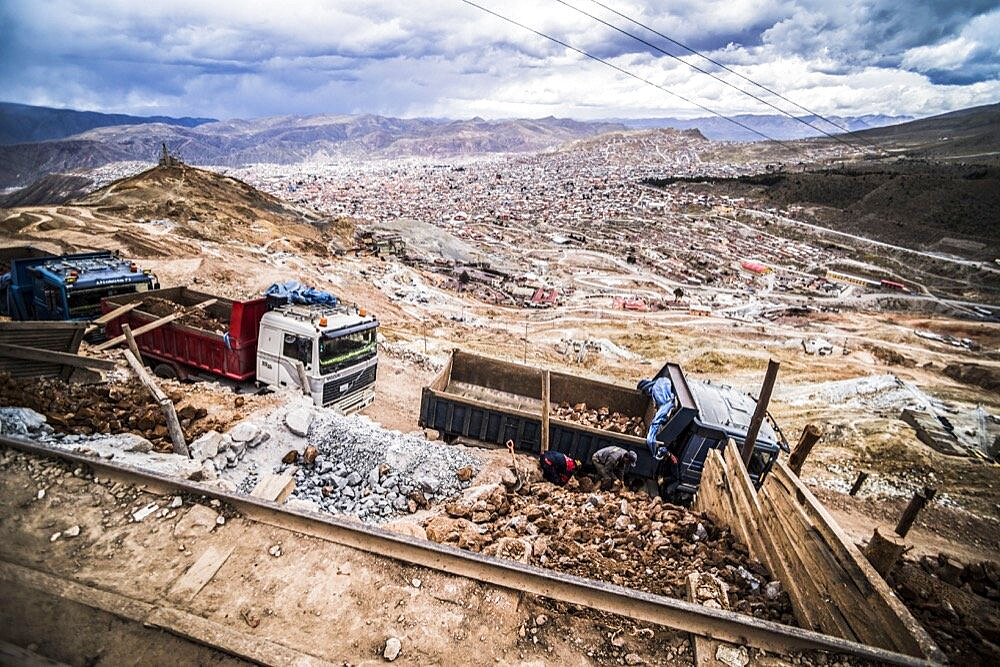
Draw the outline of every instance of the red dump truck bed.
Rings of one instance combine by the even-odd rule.
[[[255,376],[259,325],[267,308],[265,298],[258,298],[246,301],[236,301],[193,290],[187,287],[175,287],[112,297],[102,302],[102,311],[106,313],[134,301],[143,301],[143,304],[107,323],[106,327],[108,338],[120,335],[122,324],[127,323],[133,331],[162,317],[142,309],[158,300],[164,300],[187,309],[207,300],[216,299],[215,303],[203,309],[204,313],[229,325],[224,331],[212,331],[185,324],[182,317],[136,337],[137,346],[143,355],[168,365],[181,378],[197,372],[204,372],[238,381],[252,380]]]

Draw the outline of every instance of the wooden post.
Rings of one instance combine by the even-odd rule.
[[[933,499],[936,494],[936,489],[929,487],[924,487],[923,489],[915,493],[902,514],[895,530],[896,534],[902,537],[906,536],[916,519],[918,515],[925,505]]]
[[[160,407],[166,419],[168,432],[173,446],[174,453],[186,456],[190,458],[190,454],[172,401],[159,387],[147,371],[140,360],[129,350],[124,350],[124,356],[140,380],[144,384]]]
[[[140,327],[132,332],[132,336],[138,336],[153,330],[170,322],[180,317],[182,313],[172,313]],[[119,344],[126,340],[124,335],[120,335],[97,346],[93,349],[100,351],[106,350]]]
[[[885,579],[893,570],[899,562],[906,548],[902,538],[897,535],[882,535],[877,527],[863,553],[877,572]]]
[[[850,490],[849,495],[853,497],[857,495],[864,483],[867,479],[869,475],[869,472],[861,471],[858,475]]]
[[[800,475],[804,463],[809,454],[822,435],[822,431],[815,425],[809,424],[804,429],[797,444],[791,453],[788,460],[788,466],[796,475]]]
[[[136,358],[141,361],[142,358],[128,323],[123,323],[121,326],[122,332],[125,337],[126,343],[129,349]]]
[[[302,361],[296,359],[296,369],[303,394],[312,397],[312,392],[310,387],[306,370]]]
[[[541,431],[540,452],[543,453],[549,450],[549,424],[550,402],[550,370],[543,370],[542,377],[542,395],[541,418]]]
[[[761,425],[766,415],[769,402],[780,364],[776,361],[769,359],[767,369],[756,408],[750,423],[741,454],[744,463],[748,468],[759,431]]]

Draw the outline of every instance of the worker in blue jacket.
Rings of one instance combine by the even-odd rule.
[[[657,437],[659,430],[667,421],[674,407],[675,397],[670,379],[665,376],[654,380],[646,379],[639,382],[636,388],[651,398],[658,409],[649,426],[646,439],[647,445],[651,453],[656,460],[662,460],[668,453],[667,448],[658,444]]]

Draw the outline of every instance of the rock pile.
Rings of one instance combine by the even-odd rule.
[[[573,405],[564,402],[556,406],[554,404],[550,414],[556,418],[579,423],[594,428],[641,437],[645,436],[646,429],[643,418],[625,415],[616,411],[612,412],[606,405],[599,408],[589,408],[586,403],[580,403]]]
[[[445,505],[446,515],[434,517],[425,524],[426,535],[432,540],[573,574],[677,598],[686,598],[686,577],[692,572],[709,572],[727,584],[732,610],[785,623],[795,624],[788,598],[777,583],[767,586],[771,579],[764,566],[750,558],[745,548],[727,531],[720,530],[703,515],[625,489],[612,492],[584,491],[572,482],[566,489],[546,483],[533,483],[515,492],[502,483],[470,488],[460,498]]]
[[[0,373],[0,405],[27,407],[45,416],[56,431],[79,435],[133,433],[148,439],[157,451],[170,451],[172,447],[162,412],[144,387],[137,381],[109,383],[101,385],[68,383],[54,379],[22,380]],[[189,405],[177,405],[177,413],[187,440],[192,439],[205,430],[201,422],[207,415],[207,410]],[[173,399],[179,403],[184,397],[178,393]]]
[[[253,449],[270,439],[270,435],[251,422],[243,421],[234,426],[228,433],[222,434],[216,431],[208,431],[190,444],[189,448],[193,459],[202,463],[203,479],[215,479],[220,472],[227,468],[235,467],[249,449]]]
[[[291,464],[297,464],[295,497],[312,502],[327,511],[356,515],[364,521],[379,522],[398,514],[411,513],[460,494],[479,467],[479,461],[473,456],[455,447],[429,442],[423,437],[386,429],[361,416],[344,417],[324,411],[313,419],[308,431],[308,445],[304,452],[291,452],[277,471],[284,472]]]

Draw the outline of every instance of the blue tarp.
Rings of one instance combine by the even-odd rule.
[[[338,305],[337,297],[327,292],[308,287],[297,281],[288,281],[284,283],[273,283],[265,292],[265,296],[274,298],[289,303],[305,304],[310,305],[314,304],[334,306]]]
[[[657,411],[649,426],[646,441],[651,453],[658,460],[663,458],[663,453],[657,451],[657,433],[666,422],[674,406],[675,396],[670,378],[664,377],[654,380],[644,380],[640,381],[637,388],[651,397],[657,407]]]

